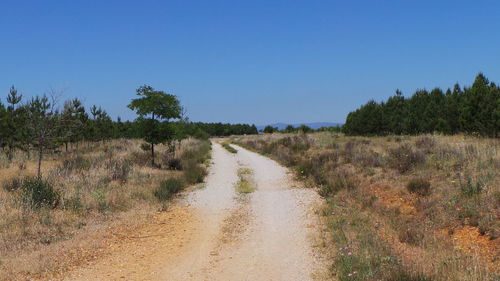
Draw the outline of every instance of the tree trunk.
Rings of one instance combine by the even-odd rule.
[[[43,153],[43,146],[40,145],[39,148],[38,154],[39,152],[38,159],[38,164],[37,177],[40,181],[41,177],[41,168]]]
[[[65,142],[65,151],[68,152],[68,142]]]
[[[152,162],[151,162],[153,167],[155,167],[154,156],[154,145],[155,144],[151,143],[151,152]]]

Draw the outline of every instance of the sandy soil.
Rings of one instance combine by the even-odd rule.
[[[318,225],[313,209],[319,201],[316,191],[297,187],[287,169],[267,158],[239,147],[236,154],[229,153],[218,144],[213,143],[213,162],[204,187],[187,194],[186,198],[168,211],[157,215],[152,222],[136,229],[123,231],[127,236],[122,242],[107,249],[109,253],[94,263],[75,269],[66,276],[63,280],[263,280],[312,280],[314,274],[321,270],[321,262],[313,250],[313,241]],[[238,181],[237,170],[242,167],[251,169],[256,191],[247,195],[240,195],[235,193],[235,185]]]

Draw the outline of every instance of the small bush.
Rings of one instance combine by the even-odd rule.
[[[304,162],[300,162],[296,168],[297,173],[298,173],[301,178],[305,178],[311,175],[313,171],[313,166],[312,162],[308,161],[302,161]]]
[[[163,202],[169,200],[175,194],[179,192],[183,189],[184,189],[184,184],[180,181],[176,179],[172,178],[162,181],[158,189],[154,191],[154,196],[161,202]]]
[[[478,181],[474,184],[471,177],[468,177],[467,182],[464,184],[461,183],[461,191],[464,196],[469,197],[480,194],[483,189],[484,189],[484,184],[479,181]]]
[[[151,157],[150,154],[142,152],[137,151],[133,151],[135,152],[132,152],[129,159],[135,164],[139,166],[144,166],[148,165],[151,161]]]
[[[91,165],[91,162],[87,159],[83,157],[78,155],[78,156],[67,159],[64,160],[61,166],[61,170],[63,169],[67,171],[74,171],[72,170],[81,171],[90,169]]]
[[[414,178],[409,181],[406,187],[407,187],[408,192],[417,194],[421,196],[425,196],[429,195],[431,191],[430,186],[430,182],[424,179],[420,178]]]
[[[190,184],[199,183],[203,182],[203,180],[207,173],[206,168],[193,161],[190,161],[185,164],[184,163],[184,168],[183,172],[186,182]]]
[[[331,182],[327,184],[322,186],[318,192],[320,196],[324,197],[328,197],[333,195],[341,190],[345,189],[352,190],[356,188],[356,186],[353,180],[349,177],[345,175],[337,175]]]
[[[183,168],[181,159],[177,158],[171,158],[166,161],[167,168],[170,170],[182,170]]]
[[[421,149],[425,152],[427,153],[431,153],[436,145],[436,143],[435,139],[427,136],[423,136],[425,137],[421,137],[415,141],[415,143],[416,147]]]
[[[109,174],[112,180],[116,180],[122,182],[120,183],[124,183],[127,181],[128,177],[129,174],[132,169],[132,165],[131,160],[116,160],[112,159],[106,162],[106,167],[109,171]]]
[[[141,150],[146,151],[151,151],[151,145],[148,143],[142,143],[140,146]]]
[[[397,148],[389,150],[390,158],[390,165],[401,173],[404,173],[410,171],[418,165],[425,163],[425,156],[421,152],[417,151],[413,151],[412,147],[408,144],[403,144]]]
[[[22,203],[26,206],[33,208],[39,208],[45,206],[54,208],[58,206],[59,200],[59,194],[47,180],[40,179],[29,177],[23,180],[22,187]]]
[[[419,246],[422,241],[424,237],[424,233],[416,227],[412,227],[408,229],[400,229],[398,237],[400,242],[410,244],[408,245]]]
[[[17,190],[21,188],[23,183],[22,179],[17,177],[15,178],[14,178],[3,183],[3,189],[10,192]]]

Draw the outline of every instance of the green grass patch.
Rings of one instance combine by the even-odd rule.
[[[241,168],[239,169],[238,170],[238,174],[239,180],[236,187],[236,191],[241,194],[247,194],[251,193],[255,191],[255,188],[250,176],[253,173],[251,169],[245,168]]]
[[[226,142],[222,142],[221,144],[225,149],[231,153],[237,153],[238,151],[231,146],[230,143]]]

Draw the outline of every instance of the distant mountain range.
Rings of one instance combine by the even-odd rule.
[[[323,122],[315,122],[311,123],[304,123],[292,124],[280,123],[268,124],[273,127],[277,127],[280,131],[281,130],[285,129],[288,125],[291,125],[295,127],[299,127],[301,125],[305,125],[312,128],[313,129],[317,129],[323,127],[328,127],[339,126],[343,125],[341,123]],[[260,130],[264,129],[267,125],[260,125],[256,126],[258,130]]]

